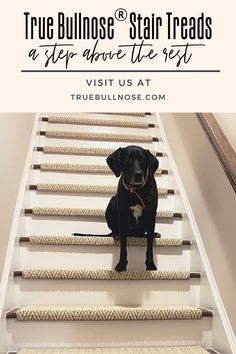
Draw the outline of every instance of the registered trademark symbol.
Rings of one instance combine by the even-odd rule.
[[[118,8],[115,12],[114,14],[115,18],[119,21],[123,21],[127,18],[128,14],[126,10],[122,8]]]

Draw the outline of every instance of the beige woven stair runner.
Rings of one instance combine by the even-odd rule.
[[[137,135],[113,134],[107,133],[102,133],[84,132],[72,131],[46,130],[45,134],[47,138],[48,137],[75,139],[97,141],[111,141],[130,142],[151,143],[153,142],[153,136]]]
[[[117,186],[107,185],[91,185],[69,184],[48,184],[42,183],[44,184],[37,184],[37,190],[40,191],[58,192],[77,193],[98,193],[111,194],[115,194],[117,190]],[[158,194],[164,196],[165,196],[169,193],[168,192],[167,188],[158,188]]]
[[[98,126],[114,127],[135,128],[140,128],[147,129],[149,126],[149,122],[140,121],[122,120],[116,120],[100,119],[71,117],[52,116],[48,116],[48,123],[69,124],[79,125]]]
[[[200,346],[181,346],[179,347],[147,347],[149,348],[141,347],[129,347],[123,348],[125,347],[114,348],[116,347],[110,348],[71,348],[59,349],[61,348],[53,349],[22,349],[17,353],[22,354],[209,354],[209,352],[204,349]]]
[[[198,320],[202,318],[202,311],[201,309],[189,306],[133,306],[68,306],[55,306],[27,306],[16,311],[16,318],[20,321],[105,321],[122,320],[126,321],[133,320]]]
[[[115,240],[111,237],[87,236],[82,236],[44,235],[31,235],[29,239],[30,244],[41,245],[67,245],[90,246],[119,246],[119,241]],[[183,244],[183,240],[179,238],[154,238],[153,243],[154,247],[181,247]],[[148,244],[146,238],[142,238],[128,237],[127,242],[127,246],[140,246],[144,247]]]
[[[111,174],[113,173],[109,167],[104,165],[94,165],[74,164],[54,163],[41,163],[40,165],[40,169],[46,171],[60,171],[73,172],[92,173]],[[154,175],[161,176],[163,170],[159,169],[158,169]]]
[[[56,216],[75,216],[94,217],[105,217],[105,211],[104,209],[82,208],[65,208],[45,207],[33,207],[31,212],[35,215]],[[158,211],[157,214],[157,218],[161,218],[168,219],[173,218],[174,214],[172,211]]]
[[[70,269],[33,269],[23,269],[22,274],[23,279],[76,279],[99,280],[186,280],[190,279],[190,272],[178,271],[135,271],[117,272],[113,270],[92,270]]]
[[[71,154],[79,155],[98,156],[107,156],[115,151],[115,149],[105,148],[92,148],[80,147],[76,147],[50,146],[43,146],[43,152],[46,153],[52,153]],[[156,155],[156,151],[151,150],[151,152],[154,156]]]

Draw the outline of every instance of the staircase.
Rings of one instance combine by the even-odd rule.
[[[35,353],[101,353],[146,353],[169,354],[232,353],[225,328],[212,292],[189,219],[188,212],[184,205],[169,157],[168,144],[161,129],[161,122],[158,115],[88,114],[51,114],[36,118],[25,171],[21,196],[18,206],[19,212],[15,214],[12,237],[9,246],[8,260],[5,267],[5,282],[2,288],[2,312],[0,332],[2,352]],[[156,174],[159,196],[159,202],[156,229],[162,236],[154,240],[154,253],[158,270],[146,272],[145,267],[145,239],[132,238],[128,239],[128,272],[118,273],[114,271],[119,252],[119,242],[103,235],[109,233],[104,216],[104,211],[110,198],[116,191],[117,180],[106,165],[105,157],[117,148],[126,146],[134,143],[150,150],[159,158],[160,168]],[[74,232],[97,235],[73,237]],[[7,269],[11,270],[9,279]]]

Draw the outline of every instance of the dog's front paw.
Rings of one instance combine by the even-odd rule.
[[[115,269],[117,272],[121,272],[126,271],[127,262],[125,262],[119,261],[117,265],[116,264]]]
[[[150,271],[155,270],[157,270],[157,268],[154,262],[153,263],[153,259],[152,261],[146,261],[146,270]]]
[[[119,241],[120,239],[119,235],[112,234],[112,236],[114,240],[115,241]]]
[[[154,233],[154,238],[160,238],[161,236],[161,234],[157,232]]]

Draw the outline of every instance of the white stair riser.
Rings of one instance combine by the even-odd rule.
[[[81,247],[77,246],[35,246],[21,247],[20,251],[21,259],[21,268],[26,268],[30,267],[35,268],[60,268],[99,269],[114,269],[119,257],[119,248],[111,247],[97,247],[85,246]],[[154,259],[159,270],[175,270],[188,271],[190,266],[190,250],[186,249],[182,250],[181,246],[180,248],[159,248],[158,250],[154,249]],[[128,269],[133,269],[144,270],[145,268],[146,247],[128,247]]]
[[[199,296],[199,279],[169,281],[165,280],[145,281],[110,281],[88,280],[29,280],[18,277],[15,280],[15,285],[14,289],[16,300],[16,306],[32,305],[36,304],[45,305],[58,305],[62,304],[67,305],[117,305],[138,305],[182,305],[187,304],[195,306],[199,306],[198,300]]]
[[[60,234],[70,235],[75,232],[79,233],[96,234],[106,234],[111,232],[106,223],[104,219],[98,218],[96,219],[88,217],[86,219],[81,217],[53,217],[37,216],[27,215],[26,220],[25,230],[24,234],[19,236],[25,236],[33,234],[45,234],[49,235],[54,234]],[[161,223],[157,222],[155,228],[156,231],[161,233],[163,236],[172,237],[181,237],[181,220],[170,220],[165,223]]]
[[[189,345],[200,344],[205,345],[210,342],[211,321],[208,317],[201,320],[191,321],[132,321],[128,322],[122,321],[92,322],[40,322],[18,322],[15,320],[8,320],[8,331],[12,334],[10,338],[12,348],[27,347],[67,347],[88,346],[92,347],[101,346],[148,346],[159,346]]]
[[[91,206],[105,210],[110,200],[112,195],[94,194],[92,193],[81,195],[69,193],[65,194],[56,192],[57,193],[43,192],[32,192],[32,201],[33,205],[31,206],[44,207],[44,206],[51,207],[76,208],[91,208]],[[159,198],[158,206],[158,210],[170,210],[170,211],[174,210],[174,200],[176,198],[172,195],[164,198]],[[134,194],[133,198],[134,200],[133,205],[136,205],[138,202],[137,198]]]

